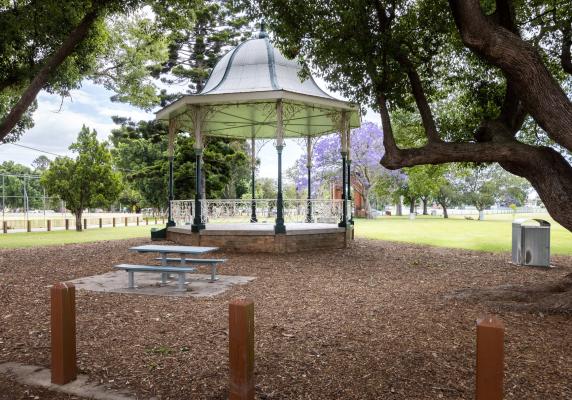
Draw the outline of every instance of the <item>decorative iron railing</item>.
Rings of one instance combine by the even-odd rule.
[[[338,223],[342,217],[343,200],[330,200],[284,199],[284,216],[285,222]],[[244,199],[210,199],[201,201],[202,223],[246,223],[251,221],[253,200]],[[193,223],[195,204],[194,200],[172,200],[171,204],[173,219],[177,225],[185,225]],[[258,222],[274,222],[276,215],[276,199],[255,199],[256,217]],[[348,204],[348,219],[351,208],[351,204]],[[308,219],[308,206],[312,210]]]

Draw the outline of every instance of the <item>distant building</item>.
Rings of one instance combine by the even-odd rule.
[[[363,189],[362,183],[352,177],[352,179],[350,180],[352,188],[351,195],[354,206],[353,211],[353,215],[357,217],[366,218],[365,202],[361,193]],[[342,187],[341,180],[332,182],[330,189],[332,199],[342,200]]]

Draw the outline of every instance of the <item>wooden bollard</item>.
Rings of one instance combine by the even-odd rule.
[[[102,218],[99,218],[99,228],[102,228],[102,224],[103,226],[102,222]]]
[[[139,226],[139,218],[137,215],[136,220],[136,225]]]
[[[62,385],[67,383],[76,379],[77,374],[76,355],[76,330],[75,307],[75,288],[73,284],[69,283],[56,283],[51,289],[51,382],[55,384]]]
[[[246,299],[237,299],[230,302],[229,307],[229,353],[230,375],[230,387],[229,400],[250,400],[254,399],[255,390],[254,375],[254,304],[252,300]]]
[[[8,231],[8,226],[7,221],[3,221],[3,233],[7,233]]]
[[[477,351],[476,374],[476,400],[503,400],[503,394],[504,356],[504,324],[497,318],[493,316],[488,316],[477,320]]]
[[[112,219],[112,226],[115,227],[116,227],[116,220],[114,216]]]
[[[27,232],[31,232],[31,222],[29,219],[27,222]]]
[[[47,231],[51,231],[51,220],[47,220]]]
[[[127,228],[128,224],[128,217],[123,218],[125,219],[125,225]]]
[[[87,219],[84,219],[83,222],[83,227],[85,231],[87,228]]]
[[[65,230],[69,230],[69,219],[65,219]]]

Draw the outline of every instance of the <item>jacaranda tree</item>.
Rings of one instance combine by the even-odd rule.
[[[384,155],[383,138],[383,132],[378,126],[368,121],[360,127],[351,131],[350,148],[352,186],[354,191],[358,192],[364,200],[364,206],[367,216],[371,217],[371,209],[369,201],[370,191],[379,176],[400,173],[395,171],[390,171],[380,165],[379,160]],[[315,143],[313,152],[311,180],[314,194],[325,182],[335,181],[340,182],[342,177],[341,162],[341,146],[339,134],[335,134],[322,137]],[[297,162],[295,179],[297,188],[307,188],[307,155],[303,155]]]

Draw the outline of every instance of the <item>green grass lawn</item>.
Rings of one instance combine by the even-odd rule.
[[[509,252],[511,248],[511,215],[501,215],[491,216],[487,215],[485,221],[467,220],[461,217],[445,219],[439,217],[419,216],[411,222],[407,217],[383,217],[373,220],[356,219],[356,237],[432,245],[442,247],[460,248],[485,251],[500,252]],[[98,241],[105,240],[114,240],[134,238],[150,238],[150,226],[106,228],[100,229],[94,228],[81,232],[71,231],[63,231],[20,233],[0,234],[0,248],[14,248],[44,246]],[[545,215],[531,216],[527,214],[527,218],[538,217],[548,220],[551,224],[551,253],[572,255],[572,234]]]
[[[355,219],[355,233],[356,237],[423,244],[442,247],[460,248],[496,252],[511,252],[512,215],[503,215],[491,216],[487,215],[485,221],[467,220],[461,217],[457,218],[444,219],[440,217],[418,216],[415,220],[410,221],[407,217],[382,217],[372,220]],[[561,226],[545,215],[539,216],[526,215],[526,218],[541,218],[547,220],[551,223],[551,254],[561,254],[572,255],[572,233]],[[523,217],[517,214],[517,218]]]
[[[78,243],[99,241],[106,240],[114,240],[134,238],[150,238],[150,229],[156,225],[150,225],[148,226],[134,226],[130,227],[102,228],[103,229],[94,228],[78,232],[73,230],[63,231],[17,233],[0,234],[0,248],[16,248],[58,245],[69,243]],[[158,225],[155,227],[162,227],[165,225]]]

